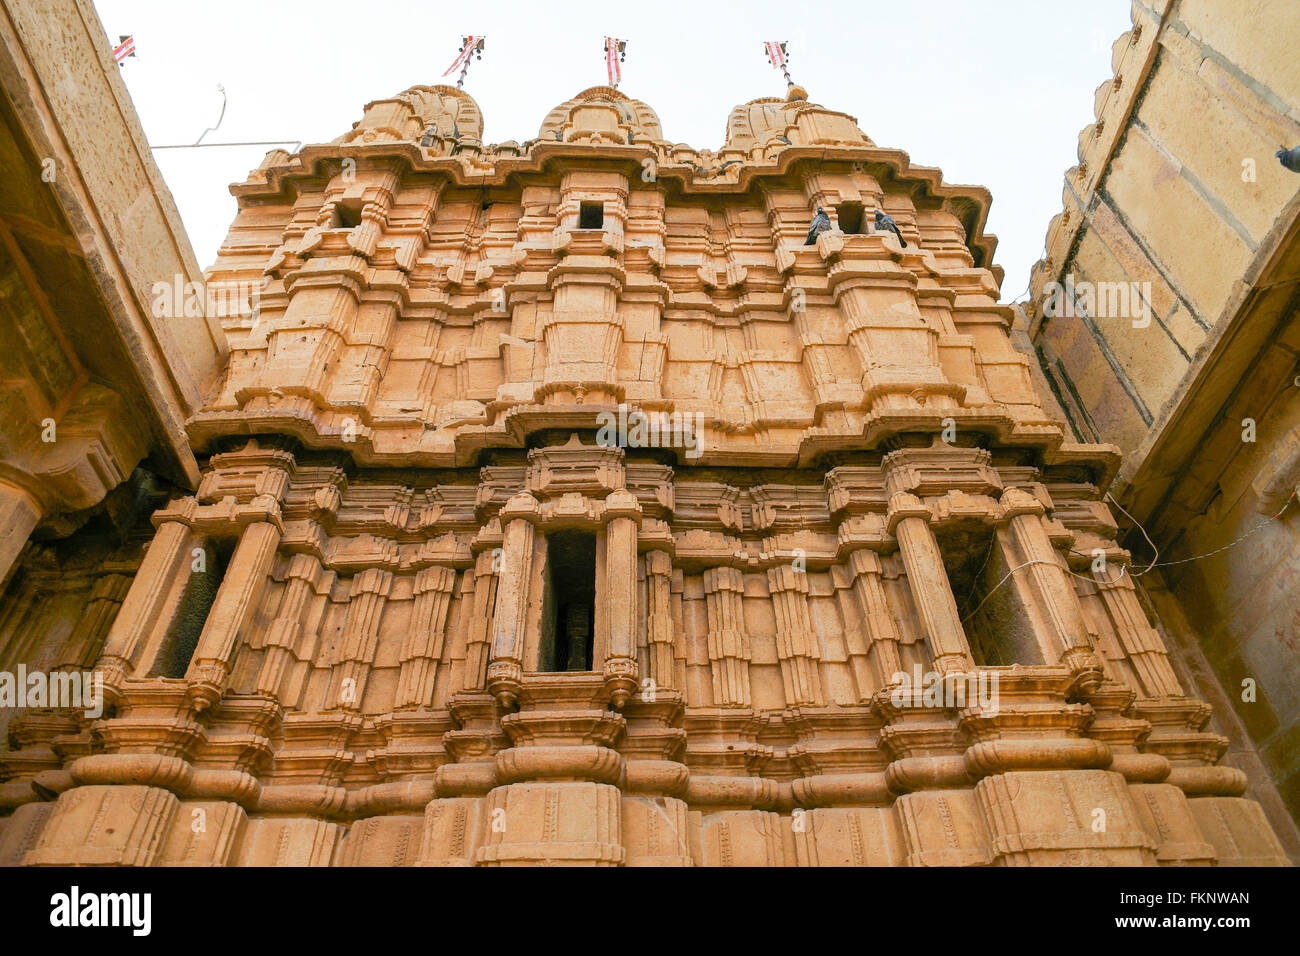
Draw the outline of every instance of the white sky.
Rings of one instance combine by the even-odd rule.
[[[1110,77],[1110,45],[1130,24],[1128,0],[1099,0],[1067,5],[1039,0],[956,0],[825,2],[583,2],[564,0],[422,3],[387,0],[228,0],[212,4],[175,0],[94,0],[109,39],[132,33],[138,50],[122,70],[150,144],[192,143],[218,119],[221,83],[230,99],[222,125],[205,142],[280,140],[326,143],[349,129],[368,101],[441,80],[465,33],[487,36],[484,58],[473,63],[465,87],[484,111],[484,142],[533,139],[547,111],[583,89],[606,83],[602,36],[613,35],[629,40],[621,90],[656,109],[667,139],[700,149],[721,147],[731,107],[759,96],[784,95],[784,81],[763,55],[762,40],[789,40],[791,74],[813,101],[850,114],[879,146],[905,149],[917,164],[940,167],[947,182],[986,185],[994,197],[987,229],[1000,238],[995,260],[1006,269],[1002,301],[1021,298],[1051,217],[1060,210],[1063,172],[1076,162],[1078,132],[1091,121],[1095,88]],[[227,187],[258,165],[269,146],[156,151],[201,265],[210,265],[237,209]]]

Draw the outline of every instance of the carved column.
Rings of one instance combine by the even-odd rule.
[[[40,521],[43,509],[35,497],[10,482],[0,481],[0,587],[5,584],[17,558],[25,546],[32,532]]]
[[[525,643],[528,585],[530,576],[535,534],[533,523],[539,512],[538,501],[527,493],[520,493],[511,498],[502,509],[500,516],[504,531],[502,562],[494,618],[490,660],[487,671],[487,688],[504,707],[515,707],[522,681],[522,663]]]
[[[179,577],[187,577],[190,572],[190,552],[195,540],[192,530],[185,522],[165,519],[157,528],[107,638],[99,665],[104,674],[105,686],[111,693],[119,690],[135,668],[136,657],[142,644],[158,625],[163,603]]]
[[[83,612],[72,632],[59,651],[56,668],[60,670],[78,670],[92,667],[96,662],[111,624],[130,588],[131,579],[125,574],[105,574],[96,579],[90,591],[89,599]]]
[[[290,559],[286,582],[276,617],[268,629],[265,640],[265,653],[256,681],[256,692],[279,698],[285,674],[298,659],[297,652],[302,636],[302,615],[314,592],[314,586],[321,569],[320,561],[313,555],[300,552]]]
[[[369,568],[354,576],[341,638],[334,655],[334,665],[326,700],[326,707],[356,712],[360,709],[369,672],[374,660],[382,612],[393,582],[393,573],[377,568]]]
[[[428,567],[416,576],[413,625],[401,648],[399,680],[395,707],[401,709],[432,706],[434,683],[443,650],[445,628],[456,578],[455,570],[445,567]]]
[[[607,601],[606,621],[608,630],[603,676],[614,709],[621,709],[638,687],[638,668],[636,656],[637,596],[637,536],[640,517],[640,508],[634,495],[626,490],[612,492],[606,499],[606,530],[604,595],[597,598]]]
[[[768,570],[769,588],[773,598],[776,621],[776,644],[787,705],[821,706],[822,699],[818,664],[820,657],[816,636],[813,632],[807,601],[807,574],[787,564]]]
[[[1012,488],[1002,492],[999,508],[999,523],[1006,529],[997,535],[1009,570],[1017,566],[1040,613],[1034,624],[1034,633],[1046,663],[1061,662],[1069,668],[1079,688],[1087,694],[1096,689],[1103,677],[1101,664],[1096,654],[1071,577],[1060,555],[1050,540],[1044,518],[1045,508],[1034,496],[1023,490]]]
[[[714,702],[717,707],[748,707],[750,703],[749,663],[751,655],[749,637],[744,627],[742,606],[743,590],[743,576],[739,570],[729,567],[716,567],[705,571],[703,576],[708,623],[707,646],[710,659]]]
[[[675,657],[671,597],[672,557],[667,551],[653,550],[645,553],[647,605],[647,638],[649,657],[649,675],[657,691],[673,687]]]
[[[1131,574],[1108,564],[1105,580],[1095,575],[1096,587],[1119,640],[1142,686],[1140,690],[1148,697],[1181,696],[1184,692],[1170,663],[1160,635],[1150,625],[1137,598]]]
[[[890,498],[888,508],[888,530],[896,536],[919,618],[934,659],[935,670],[941,675],[970,671],[974,668],[973,660],[937,542],[929,525],[931,513],[921,500],[911,493],[897,492]]]
[[[878,680],[877,688],[891,684],[894,675],[902,671],[900,652],[900,636],[882,582],[883,569],[878,555],[869,550],[861,549],[850,554],[848,563],[853,575],[853,589],[857,600],[866,638],[867,656]]]
[[[229,676],[237,640],[252,618],[271,571],[273,561],[282,533],[278,521],[271,521],[269,516],[263,520],[255,520],[245,526],[213,603],[186,674],[190,686],[187,694],[196,710],[203,710],[220,699]]]
[[[485,688],[487,666],[490,656],[492,628],[503,552],[502,548],[493,548],[478,553],[472,574],[474,583],[472,592],[473,612],[469,625],[466,646],[466,662],[465,689],[472,690]],[[471,571],[464,576],[468,582]]]

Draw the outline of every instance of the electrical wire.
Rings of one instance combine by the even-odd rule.
[[[1188,558],[1159,563],[1154,560],[1142,572],[1133,572],[1133,577],[1138,577],[1156,567],[1164,567],[1188,563],[1218,554],[1235,546],[1284,514],[1297,496],[1294,491],[1280,510],[1228,544],[1209,552]],[[963,623],[979,611],[985,602],[1020,569],[1035,564],[1045,564],[1061,568],[1059,563],[1043,559],[1034,559],[1011,569],[984,597],[974,609],[960,619]],[[1158,559],[1159,550],[1142,526],[1107,493],[1107,498],[1137,526],[1154,550]],[[1077,573],[1067,568],[1062,568],[1069,574],[1095,585],[1097,580]],[[1083,553],[1071,549],[1071,553],[1087,557]],[[1126,570],[1127,566],[1121,565],[1121,578]],[[983,562],[987,564],[988,554]],[[1117,580],[1105,583],[1115,584]],[[993,545],[990,541],[990,552]]]
[[[1218,554],[1235,546],[1282,516],[1288,509],[1292,501],[1296,500],[1296,492],[1293,492],[1278,512],[1268,517],[1233,541],[1215,550],[1191,557],[1172,561],[1158,563],[1154,562],[1141,572],[1134,572],[1134,577],[1140,576],[1155,567],[1165,567],[1193,562]],[[1150,543],[1151,540],[1145,530],[1128,513],[1124,512],[1137,526]]]
[[[1096,583],[1093,579],[1062,567],[1059,563],[1045,559],[1032,559],[1013,568],[989,591],[974,609],[960,620],[964,622],[974,615],[995,592],[1012,577],[1015,572],[1025,567],[1038,564],[1051,566],[1065,571],[1072,576],[1087,581],[1092,584]]]

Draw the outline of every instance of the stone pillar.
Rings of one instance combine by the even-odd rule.
[[[1009,569],[1020,567],[1030,595],[1040,614],[1031,616],[1034,634],[1046,664],[1064,663],[1075,677],[1076,687],[1087,694],[1096,689],[1103,677],[1101,664],[1096,654],[1071,577],[1061,557],[1050,540],[1044,518],[1045,508],[1034,496],[1021,489],[1011,488],[1001,494],[998,522],[1006,529],[996,535]]]
[[[1136,595],[1131,575],[1121,565],[1118,569],[1108,563],[1105,577],[1095,574],[1096,587],[1119,640],[1142,686],[1140,689],[1145,697],[1181,696],[1184,692],[1169,661],[1161,636],[1149,624]]]
[[[265,653],[255,684],[258,693],[279,698],[286,672],[297,660],[297,652],[302,636],[301,618],[314,590],[314,585],[321,568],[320,562],[313,554],[299,553],[291,558],[284,590],[276,617],[268,629],[265,641]]]
[[[18,486],[5,481],[0,481],[0,588],[6,583],[16,561],[40,519],[43,511],[37,499]]]
[[[443,650],[445,628],[457,574],[452,568],[434,566],[423,569],[416,577],[412,629],[403,642],[400,654],[400,668],[395,709],[407,709],[432,706],[435,678]]]
[[[96,663],[111,625],[122,604],[123,599],[130,589],[131,579],[127,575],[111,573],[98,577],[92,585],[86,606],[72,632],[59,650],[56,666],[60,670],[79,670],[92,667]]]
[[[98,665],[104,673],[105,687],[112,693],[119,692],[127,677],[133,673],[141,645],[160,624],[159,619],[165,599],[179,577],[187,577],[190,573],[190,552],[195,540],[192,530],[187,524],[176,520],[166,520],[159,525],[111,628]]]
[[[749,661],[751,657],[749,637],[744,627],[742,606],[743,590],[743,576],[739,570],[729,567],[716,567],[705,571],[703,576],[708,621],[707,646],[710,659],[714,705],[720,707],[750,707]]]
[[[466,672],[464,681],[465,689],[470,690],[485,688],[487,666],[490,657],[492,628],[501,566],[503,561],[503,548],[493,548],[478,553],[473,571],[473,614],[470,621],[466,643]]]
[[[255,520],[245,527],[221,583],[186,674],[190,687],[187,695],[197,710],[202,710],[218,701],[225,689],[238,639],[256,611],[257,602],[264,590],[281,536],[280,524],[267,520]]]
[[[374,660],[382,611],[393,582],[393,573],[377,568],[369,568],[353,577],[343,632],[334,657],[335,664],[327,693],[326,707],[355,712],[360,709],[369,672]]]
[[[861,549],[850,553],[848,564],[853,576],[853,589],[857,599],[866,638],[867,658],[875,672],[879,688],[891,683],[894,675],[902,671],[900,651],[900,636],[882,582],[882,566],[878,555],[869,550]]]
[[[515,707],[522,679],[522,664],[525,644],[528,588],[534,544],[535,530],[533,524],[539,510],[538,501],[527,493],[520,493],[511,498],[502,509],[500,517],[504,528],[503,550],[493,626],[490,660],[487,671],[487,688],[504,707]]]
[[[674,680],[674,665],[675,661],[671,595],[672,559],[668,552],[661,550],[652,550],[645,553],[647,604],[647,636],[649,663],[649,677],[653,681],[656,691],[673,688]]]
[[[888,508],[888,531],[896,536],[919,618],[934,659],[936,672],[942,675],[971,671],[975,666],[937,542],[929,525],[931,513],[921,500],[911,493],[897,492],[890,498]]]
[[[789,565],[783,565],[768,570],[769,588],[773,599],[776,622],[776,645],[787,706],[822,706],[820,675],[818,671],[820,655],[816,636],[813,632],[807,601],[807,574]]]
[[[632,492],[621,490],[610,494],[606,500],[605,578],[601,594],[596,599],[606,601],[607,611],[603,618],[608,629],[603,674],[606,689],[614,709],[620,710],[638,689],[638,673],[636,635],[638,617],[637,594],[637,538],[640,508]]]

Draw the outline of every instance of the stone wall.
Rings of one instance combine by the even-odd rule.
[[[1300,482],[1300,325],[1296,320],[1300,273],[1296,191],[1300,180],[1272,157],[1279,146],[1300,144],[1300,70],[1288,47],[1300,26],[1300,9],[1289,2],[1180,1],[1133,5],[1133,29],[1115,42],[1114,76],[1097,90],[1096,121],[1080,134],[1079,165],[1066,172],[1064,207],[1048,229],[1047,256],[1034,270],[1030,332],[1049,383],[1079,437],[1116,443],[1126,454],[1113,493],[1130,516],[1121,518],[1138,570],[1160,557],[1144,583],[1163,621],[1189,621],[1187,667],[1218,686],[1200,691],[1220,703],[1221,729],[1233,739],[1233,762],[1246,769],[1294,857],[1300,850],[1300,838],[1285,814],[1300,815],[1300,674],[1294,653],[1300,638],[1296,583],[1300,578],[1300,505],[1288,499]],[[1068,284],[1076,290],[1072,307],[1055,291]],[[1141,296],[1117,311],[1125,291]]]
[[[7,582],[30,536],[43,540],[65,537],[114,506],[104,502],[141,465],[182,487],[192,489],[200,474],[184,430],[185,420],[199,408],[225,361],[226,345],[216,315],[155,309],[154,283],[179,286],[202,279],[172,199],[155,164],[90,0],[5,0],[0,5],[0,205],[0,523],[0,588]]]

